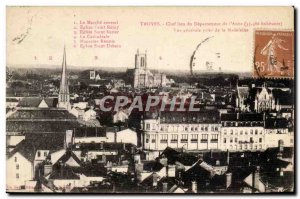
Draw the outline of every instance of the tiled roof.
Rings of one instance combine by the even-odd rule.
[[[27,133],[34,132],[66,132],[66,130],[72,130],[80,125],[76,122],[64,121],[7,121],[6,124],[6,132],[23,132]]]
[[[8,120],[16,120],[14,119],[22,120],[26,120],[31,119],[29,120],[42,119],[53,119],[57,120],[61,119],[66,120],[76,120],[76,117],[64,109],[43,109],[33,108],[31,109],[19,109],[14,113],[10,115],[7,119]]]

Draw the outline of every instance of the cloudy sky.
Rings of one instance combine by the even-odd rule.
[[[189,70],[190,58],[198,43],[209,37],[212,37],[200,46],[196,54],[195,65],[196,70],[204,70],[206,62],[213,62],[215,69],[220,67],[224,70],[239,71],[251,71],[253,54],[254,38],[254,29],[283,30],[294,30],[293,15],[293,9],[289,7],[250,7],[246,8],[234,7],[221,8],[215,7],[185,7],[181,8],[171,7],[142,7],[138,8],[126,7],[120,8],[94,7],[7,7],[7,65],[28,66],[37,66],[46,65],[52,67],[58,67],[62,61],[63,46],[66,45],[67,55],[67,64],[71,66],[90,67],[117,67],[134,68],[134,54],[138,48],[142,52],[147,50],[148,60],[148,67],[152,69]],[[119,26],[119,33],[113,37],[122,48],[85,48],[73,48],[73,41],[74,21],[78,24],[80,20],[103,21],[117,21]],[[161,26],[141,26],[141,22],[159,22]],[[166,24],[191,22],[192,26],[170,26]],[[246,29],[248,32],[228,32],[228,28]],[[207,26],[193,26],[200,23],[214,23],[223,25]],[[203,32],[208,28],[224,30],[226,32]],[[202,32],[175,32],[174,28],[178,30],[201,30]],[[256,26],[244,26],[245,22]],[[48,60],[51,55],[53,60]]]

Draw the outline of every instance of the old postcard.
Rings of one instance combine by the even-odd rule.
[[[294,149],[295,117],[295,62],[294,7],[288,7],[50,7],[6,7],[7,58],[6,71],[6,191],[10,193],[20,192],[43,193],[130,193],[149,194],[153,193],[170,194],[256,194],[295,193],[295,153]]]

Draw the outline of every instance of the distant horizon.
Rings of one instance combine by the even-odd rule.
[[[121,67],[115,66],[117,67],[109,66],[85,66],[71,65],[67,65],[67,70],[83,70],[81,71],[88,70],[100,70],[102,69],[107,70],[112,69],[110,70],[119,69],[124,69],[125,71],[128,69],[134,69],[134,65],[133,67]],[[23,64],[25,65],[19,64],[10,64],[12,65],[7,64],[8,69],[9,68],[22,69],[61,69],[61,65],[55,65],[45,64],[37,65],[33,65]],[[197,72],[216,73],[251,73],[254,72],[250,70],[248,71],[227,70],[220,70],[222,71],[216,70],[201,70],[197,69],[199,70],[193,70],[193,72]],[[182,71],[190,73],[190,70],[181,68],[179,69],[159,68],[148,68],[150,67],[146,68],[150,70],[163,71],[168,71],[172,72],[177,71]]]

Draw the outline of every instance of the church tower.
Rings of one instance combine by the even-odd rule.
[[[62,65],[62,70],[60,86],[58,100],[58,108],[64,108],[69,110],[71,108],[70,103],[69,88],[67,76],[66,59],[66,50],[64,46],[63,58]]]

